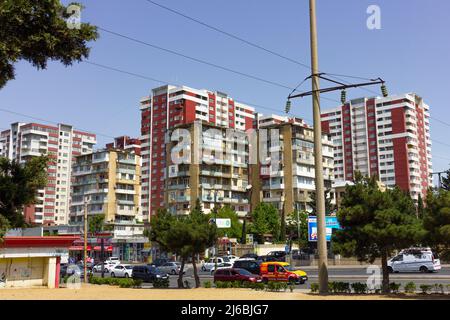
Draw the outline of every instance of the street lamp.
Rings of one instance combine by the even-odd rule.
[[[246,227],[247,213],[244,217],[242,232],[241,240],[241,244],[246,244]],[[247,193],[248,191],[249,197],[249,210],[250,214],[252,211],[252,185],[247,185],[246,188]]]
[[[215,231],[215,238],[214,236],[215,242],[215,255],[214,259],[215,263],[215,272],[217,269],[217,260],[218,254],[217,235],[217,198],[218,190],[215,190],[214,193],[214,222],[216,226]]]

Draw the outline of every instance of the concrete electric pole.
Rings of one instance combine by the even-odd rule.
[[[85,199],[84,208],[84,259],[83,263],[84,273],[84,282],[87,283],[87,234],[88,230],[87,213],[87,206],[88,204],[86,200]]]
[[[325,217],[325,201],[322,154],[322,134],[321,125],[320,102],[320,96],[318,52],[317,37],[316,14],[316,0],[310,0],[310,31],[311,53],[312,94],[313,108],[314,142],[315,170],[316,204],[318,246],[319,258],[319,290],[320,294],[328,294],[327,248],[326,236]]]

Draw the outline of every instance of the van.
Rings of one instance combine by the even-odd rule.
[[[296,270],[287,263],[285,262],[263,262],[260,266],[260,274],[262,278],[263,282],[276,281],[286,281],[290,283],[304,284],[308,277],[305,271],[300,270]]]
[[[422,248],[413,248],[411,249],[403,250],[396,256],[388,260],[388,269],[390,273],[395,272],[395,273],[402,272],[420,272],[424,273],[431,272],[438,272],[441,268],[440,260],[436,254],[432,252],[430,248],[420,249]]]
[[[248,271],[252,274],[260,274],[260,266],[258,262],[257,263],[254,259],[246,258],[247,259],[243,258],[245,259],[240,259],[235,261],[233,265],[233,268],[242,269],[244,269]]]

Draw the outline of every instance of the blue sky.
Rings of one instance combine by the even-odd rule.
[[[450,123],[449,97],[450,53],[449,31],[450,1],[441,0],[432,2],[419,0],[350,0],[342,1],[318,0],[318,18],[320,71],[368,77],[382,77],[387,81],[390,93],[418,92],[431,107],[431,117]],[[16,64],[17,77],[0,91],[0,107],[54,121],[72,124],[78,128],[111,136],[127,135],[139,136],[139,99],[149,93],[150,89],[161,84],[94,67],[83,63],[66,68],[58,63],[50,63],[46,71],[37,71],[26,62]],[[294,87],[310,73],[307,69],[243,44],[157,7],[143,0],[84,0],[85,9],[82,14],[82,20],[154,44],[266,79]],[[179,0],[155,0],[167,6],[301,62],[309,64],[309,34],[308,1],[214,0],[183,1]],[[92,44],[91,61],[170,82],[181,83],[192,87],[223,91],[238,100],[278,109],[282,113],[289,90],[267,84],[203,65],[101,32],[100,40]],[[431,139],[448,144],[433,143],[433,159],[435,171],[450,168],[450,142],[447,138],[450,127],[432,119]],[[369,30],[366,26],[367,6],[375,4],[381,7],[382,30]],[[293,113],[311,120],[311,101],[307,99],[293,102]],[[24,117],[0,112],[0,128],[7,128],[9,123],[16,121],[32,121]],[[348,92],[349,99],[372,94],[356,89]],[[336,102],[322,100],[322,109],[336,107]],[[99,147],[110,141],[108,137],[98,136]],[[339,101],[339,91],[325,96]],[[310,88],[308,83],[301,87],[306,90]],[[273,112],[256,108],[267,114]]]

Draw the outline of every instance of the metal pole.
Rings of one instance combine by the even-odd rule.
[[[215,230],[215,255],[214,259],[215,263],[215,272],[217,269],[217,259],[218,253],[217,236],[217,199],[217,191],[215,191],[214,194],[214,219],[216,227]]]
[[[310,10],[310,33],[311,51],[312,87],[314,130],[314,143],[315,165],[316,206],[317,223],[318,233],[319,267],[319,290],[320,294],[327,294],[328,292],[327,248],[325,222],[325,210],[324,187],[322,155],[322,140],[320,106],[320,89],[318,73],[319,73],[317,36],[316,15],[316,0],[309,0]]]
[[[297,224],[298,228],[297,226],[298,231],[297,229],[298,233],[298,244],[299,254],[300,252],[300,229],[299,214],[299,210],[297,210]]]
[[[84,282],[87,283],[87,234],[88,230],[87,215],[87,202],[85,199],[84,208],[84,267]]]

